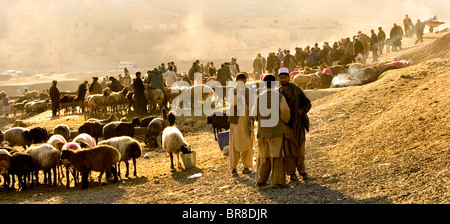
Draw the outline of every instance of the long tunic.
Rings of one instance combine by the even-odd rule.
[[[56,85],[52,85],[52,86],[49,90],[49,96],[51,100],[52,104],[52,107],[53,115],[56,115],[56,113],[60,106],[60,93]]]
[[[256,115],[258,123],[258,147],[257,170],[257,174],[256,183],[261,184],[266,183],[270,179],[270,184],[272,187],[283,186],[286,184],[286,177],[282,155],[284,136],[286,132],[286,123],[288,122],[290,117],[288,105],[284,96],[280,95],[275,91],[269,91],[261,93],[258,97],[252,111],[252,115]],[[261,126],[262,119],[267,119],[269,116],[262,116],[258,108],[260,103],[260,99],[264,99],[263,94],[269,94],[267,95],[275,94],[279,99],[279,120],[277,125],[273,127],[265,127]],[[267,101],[261,103],[268,103],[265,105],[270,105],[270,97],[266,97]]]
[[[237,93],[237,89],[235,88],[230,90],[229,96],[236,94],[238,95],[234,97],[232,107],[234,110],[234,116],[229,116],[230,124],[229,153],[230,161],[230,168],[235,170],[240,158],[245,168],[253,168],[253,148],[254,138],[253,123],[249,114],[249,100],[249,91],[246,87],[245,96],[242,96],[242,92]],[[236,108],[238,105],[238,101],[244,99],[245,110],[244,114],[239,114]],[[238,116],[243,115],[245,116]]]
[[[309,119],[307,115],[311,107],[311,103],[302,90],[293,84],[289,82],[288,87],[285,91],[281,86],[278,90],[282,95],[286,97],[290,110],[290,119],[288,123],[289,130],[288,131],[284,143],[285,147],[284,151],[285,155],[284,160],[284,164],[285,170],[288,175],[294,174],[297,169],[300,174],[304,174],[306,169],[304,161],[305,157],[305,143],[306,139],[305,134],[305,130],[309,130]],[[299,110],[303,111],[303,115],[300,115],[296,112]]]

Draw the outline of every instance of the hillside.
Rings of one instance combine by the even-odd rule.
[[[307,93],[314,98],[309,116],[311,121],[311,131],[307,133],[306,154],[307,171],[311,180],[292,183],[286,189],[256,188],[254,179],[256,174],[231,176],[228,166],[228,157],[222,155],[214,139],[211,126],[205,124],[204,117],[195,118],[192,126],[187,131],[183,130],[186,140],[197,153],[197,167],[189,170],[171,173],[169,167],[169,157],[161,148],[154,149],[144,148],[144,154],[148,153],[149,159],[138,158],[138,177],[125,178],[114,184],[99,186],[94,183],[86,191],[75,188],[38,186],[24,192],[8,192],[0,191],[0,200],[4,203],[146,203],[157,204],[161,203],[190,204],[204,203],[221,204],[229,203],[248,204],[284,204],[288,203],[341,204],[383,204],[387,203],[400,204],[433,203],[446,204],[450,203],[450,178],[449,174],[450,160],[449,145],[450,139],[450,123],[448,113],[450,109],[450,81],[448,49],[449,33],[428,44],[385,55],[384,57],[407,57],[411,51],[419,51],[426,55],[422,58],[415,58],[414,65],[401,69],[388,71],[378,80],[370,84]],[[62,117],[56,120],[50,120],[50,111],[22,121],[28,126],[44,126],[51,127],[58,123],[69,123],[73,129],[84,120],[78,116]],[[177,117],[177,127],[185,127],[185,117]],[[187,178],[194,174],[202,174],[197,178]]]

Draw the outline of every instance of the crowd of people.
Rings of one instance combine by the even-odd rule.
[[[358,63],[367,64],[370,52],[372,52],[372,63],[378,62],[378,57],[386,48],[386,52],[402,50],[402,37],[412,38],[416,34],[416,39],[415,44],[422,43],[425,24],[418,19],[415,25],[412,21],[406,14],[403,21],[404,29],[396,23],[393,24],[388,37],[382,27],[378,27],[378,32],[372,29],[369,36],[360,31],[352,37],[342,38],[331,45],[325,41],[321,48],[317,42],[312,47],[308,45],[303,48],[299,47],[295,47],[295,53],[292,55],[289,49],[283,50],[280,48],[277,53],[271,51],[267,57],[267,61],[259,52],[253,62],[253,74],[271,73],[276,74],[280,67],[286,67],[291,72],[297,69],[301,69],[306,66],[312,68],[317,67],[321,65],[325,66],[344,65],[351,63]]]

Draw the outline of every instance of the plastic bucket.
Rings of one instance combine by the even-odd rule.
[[[186,170],[187,169],[192,168],[196,166],[196,152],[194,151],[190,152],[192,153],[182,154],[181,153],[181,158],[183,162],[183,164]]]
[[[223,150],[224,147],[229,145],[229,131],[226,131],[218,133],[218,142],[220,150]]]

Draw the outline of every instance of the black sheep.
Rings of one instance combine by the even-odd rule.
[[[222,131],[222,129],[228,130],[230,127],[230,123],[228,119],[228,115],[225,113],[216,111],[207,116],[207,123],[212,125],[214,133],[215,140],[217,141],[217,134]]]
[[[30,134],[32,139],[32,142],[35,144],[48,142],[46,141],[49,139],[49,135],[47,129],[42,127],[35,127],[30,130]]]
[[[98,122],[86,122],[78,128],[78,133],[86,133],[93,137],[96,141],[97,142],[98,142],[98,138],[102,136],[103,125]]]
[[[140,121],[140,127],[148,127],[148,126],[153,119],[158,118],[155,116],[149,116],[142,118]]]
[[[26,190],[27,188],[26,182],[26,178],[29,174],[35,170],[35,167],[34,162],[32,158],[29,154],[22,152],[16,152],[12,154],[11,161],[11,166],[9,170],[9,172],[12,178],[12,188],[14,188],[15,180],[15,175],[18,177],[19,187],[18,189]]]

